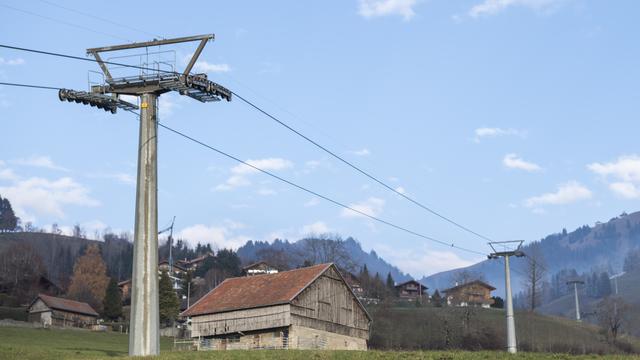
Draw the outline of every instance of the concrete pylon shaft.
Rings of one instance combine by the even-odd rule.
[[[159,309],[158,286],[158,240],[157,217],[157,96],[154,92],[141,95],[141,102],[136,201],[134,239],[131,309],[129,345],[129,356],[146,356],[159,354]]]
[[[574,283],[574,289],[575,301],[576,319],[579,322],[581,322],[580,311],[579,304],[579,300],[577,287],[577,283],[575,281]]]
[[[507,333],[507,351],[510,353],[517,353],[517,346],[515,326],[513,307],[512,294],[510,273],[509,256],[505,256],[505,278],[506,300],[506,311]]]

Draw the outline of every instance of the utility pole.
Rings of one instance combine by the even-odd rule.
[[[513,241],[491,242],[489,244],[494,252],[487,257],[490,259],[496,259],[502,257],[504,258],[505,270],[505,288],[507,337],[507,351],[510,353],[517,353],[517,344],[513,306],[510,271],[510,257],[514,256],[519,257],[525,256],[523,252],[520,250],[523,240]]]
[[[568,286],[572,284],[574,288],[575,306],[576,316],[576,320],[577,322],[581,322],[581,318],[579,304],[579,300],[577,286],[579,284],[584,284],[584,281],[580,280],[573,280],[565,282]]]
[[[60,100],[81,103],[116,113],[117,109],[129,111],[136,110],[139,106],[120,100],[120,94],[140,97],[140,120],[134,238],[131,311],[130,323],[129,356],[151,356],[159,354],[158,250],[157,199],[157,111],[158,99],[161,94],[171,91],[175,91],[202,102],[231,100],[231,93],[228,89],[208,80],[206,74],[191,74],[192,69],[207,42],[215,39],[213,34],[193,36],[87,49],[87,54],[93,56],[103,72],[105,79],[104,84],[91,86],[90,92],[62,89],[59,93]],[[166,61],[157,61],[149,67],[147,50],[147,59],[138,75],[118,78],[114,78],[107,65],[116,65],[102,59],[102,53],[153,47],[199,41],[199,45],[182,73],[176,72],[173,65],[170,71],[159,70],[161,66],[167,66]]]
[[[172,248],[173,232],[175,220],[175,215],[173,218],[170,226],[158,232],[158,235],[162,234],[168,231],[170,232],[168,238],[167,242],[169,247],[169,276],[172,277],[173,265]]]

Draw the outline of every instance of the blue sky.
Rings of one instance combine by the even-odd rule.
[[[0,43],[84,56],[85,48],[151,39],[151,34],[169,37],[215,32],[216,41],[208,44],[197,67],[219,83],[252,100],[291,125],[414,198],[469,227],[496,240],[523,239],[530,241],[565,228],[569,230],[639,209],[640,173],[638,106],[640,72],[637,16],[640,5],[634,1],[538,0],[383,0],[312,2],[205,2],[194,5],[135,2],[119,3],[59,2],[73,12],[42,1],[25,2],[4,0],[0,4]],[[78,222],[89,232],[133,229],[137,123],[130,113],[113,115],[88,107],[58,101],[56,92],[0,87],[0,195],[9,198],[22,218],[47,229],[54,221],[66,229]],[[440,246],[356,216],[265,176],[247,171],[233,162],[162,130],[159,139],[159,226],[166,225],[175,214],[179,233],[193,242],[212,242],[217,247],[236,247],[249,239],[268,240],[278,237],[296,240],[309,232],[333,232],[358,239],[366,250],[375,249],[380,255],[416,277],[472,263],[482,258]],[[231,102],[202,104],[174,93],[161,96],[160,121],[316,191],[407,228],[478,251],[489,251],[485,242],[438,219],[361,176],[237,100]],[[86,90],[89,70],[98,71],[95,64],[0,49],[0,81],[40,84]],[[179,67],[194,47],[177,45],[175,59]],[[129,27],[111,24],[81,13],[107,18]]]

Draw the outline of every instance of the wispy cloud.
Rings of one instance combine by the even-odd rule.
[[[25,60],[21,58],[6,59],[2,57],[0,57],[0,66],[5,65],[12,66],[21,65],[25,64]]]
[[[526,199],[524,203],[526,207],[534,207],[548,205],[561,205],[573,203],[578,201],[590,199],[592,196],[592,192],[586,187],[576,181],[572,181],[559,185],[555,192],[546,193]]]
[[[18,165],[35,167],[44,168],[52,170],[64,171],[66,172],[70,170],[55,164],[49,156],[39,156],[35,155],[28,158],[21,158],[10,161]]]
[[[230,65],[223,63],[212,63],[202,60],[201,61],[197,61],[195,65],[194,64],[194,69],[196,72],[211,73],[229,72],[231,69]]]
[[[239,229],[239,228],[227,222],[221,225],[214,225],[196,224],[185,228],[179,231],[177,236],[183,239],[192,246],[194,246],[199,243],[202,244],[212,244],[216,248],[227,248],[236,249],[246,243],[251,238],[247,236],[235,234],[235,230]]]
[[[320,202],[319,198],[315,197],[312,198],[308,200],[308,201],[304,203],[304,207],[313,207],[319,204]]]
[[[332,231],[323,221],[317,221],[313,223],[306,225],[303,226],[300,232],[302,236],[309,235],[317,235],[329,233]]]
[[[414,7],[418,4],[418,0],[359,0],[358,14],[366,18],[371,18],[389,16],[401,16],[406,21],[411,20],[415,15]]]
[[[34,214],[47,215],[55,216],[62,219],[65,215],[64,208],[67,205],[72,205],[84,207],[92,207],[99,206],[100,202],[90,196],[90,192],[88,188],[80,184],[70,177],[65,177],[55,180],[37,177],[22,179],[15,179],[12,184],[0,187],[0,192],[5,197],[9,198],[14,206],[18,215],[25,220],[29,221],[34,219]]]
[[[259,173],[259,171],[249,166],[241,164],[230,169],[231,175],[224,183],[217,185],[214,189],[217,191],[228,191],[240,187],[251,185],[250,176]],[[293,167],[293,162],[280,158],[267,158],[263,159],[247,160],[247,163],[263,170],[272,171],[276,171],[288,169]]]
[[[542,170],[542,169],[539,165],[532,162],[526,161],[520,157],[516,154],[510,153],[503,158],[503,165],[509,168],[523,170],[529,172],[534,172]]]
[[[505,129],[497,127],[481,127],[474,130],[475,136],[474,141],[478,143],[484,138],[492,138],[504,136],[513,136],[524,137],[526,136],[526,132],[522,130],[514,129],[513,128]]]
[[[606,180],[612,179],[614,180],[608,183],[609,189],[619,196],[630,199],[635,199],[640,198],[640,156],[636,155],[622,156],[614,161],[606,163],[594,163],[587,165],[588,169],[601,176]]]
[[[506,10],[507,9],[513,7],[522,7],[538,11],[548,11],[554,9],[562,3],[566,2],[568,0],[484,0],[484,1],[475,5],[468,11],[468,15],[473,18],[495,15]]]
[[[371,152],[366,148],[361,148],[363,149],[353,150],[349,152],[357,156],[367,156],[371,154]]]
[[[360,213],[356,212],[346,208],[341,211],[341,216],[347,218],[362,217],[366,217],[362,213],[366,214],[370,216],[377,216],[382,213],[385,204],[385,200],[375,197],[371,197],[361,202],[355,203],[348,205],[355,210],[362,212]]]
[[[132,175],[127,173],[119,172],[114,173],[101,173],[89,174],[85,175],[89,178],[104,179],[109,179],[114,180],[122,184],[131,185],[136,185],[136,178]]]

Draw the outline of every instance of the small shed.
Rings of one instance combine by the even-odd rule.
[[[87,327],[95,324],[99,315],[89,304],[42,294],[39,294],[32,302],[28,308],[28,321],[33,322],[40,323],[44,326],[77,327]]]
[[[314,266],[271,274],[266,274],[235,278],[228,278],[181,314],[191,318],[191,336],[205,342],[210,349],[262,349],[269,348],[366,350],[371,318],[344,279],[334,264],[322,264]]]
[[[496,289],[496,288],[480,280],[477,280],[462,284],[443,290],[448,305],[465,307],[466,306],[471,306],[489,308],[494,302],[491,296],[491,292]]]

